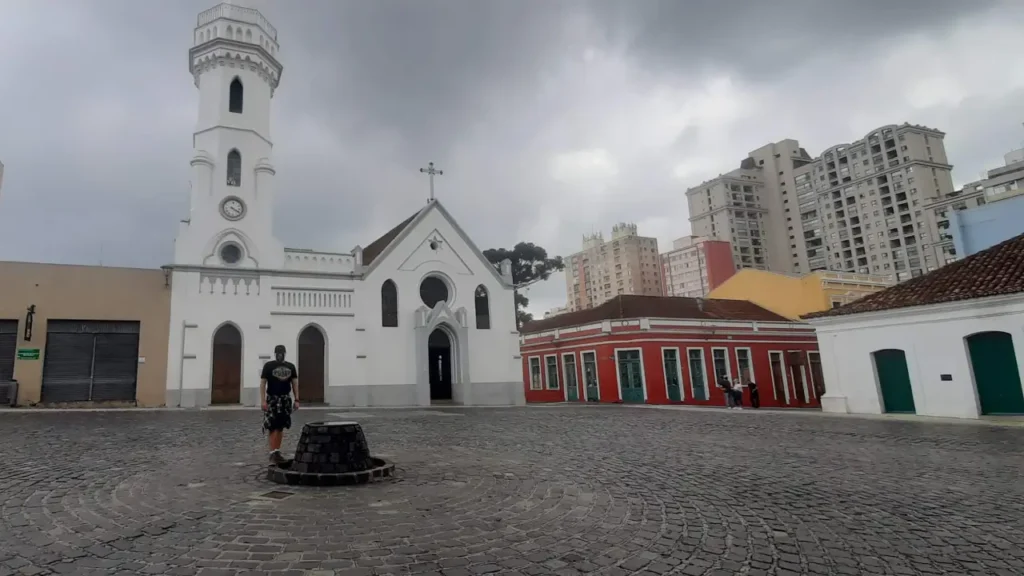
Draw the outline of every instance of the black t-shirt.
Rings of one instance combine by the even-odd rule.
[[[267,361],[263,368],[261,378],[267,380],[267,395],[288,395],[291,391],[291,382],[298,377],[296,367],[292,363],[285,361],[281,362],[276,360]]]

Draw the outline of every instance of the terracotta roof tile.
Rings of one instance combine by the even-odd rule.
[[[595,308],[560,314],[549,318],[531,321],[522,328],[521,333],[531,333],[615,319],[642,318],[657,318],[778,322],[793,322],[793,321],[765,309],[751,302],[742,300],[711,299],[630,295],[619,295]]]
[[[1024,292],[1024,234],[1023,234],[958,261],[943,266],[927,274],[911,279],[882,291],[874,293],[832,310],[805,315],[804,319],[838,316],[952,302]]]
[[[363,249],[362,264],[367,267],[390,245],[414,219],[419,214],[419,210],[411,216],[368,245]]]

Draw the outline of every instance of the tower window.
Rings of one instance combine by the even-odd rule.
[[[228,186],[232,186],[236,187],[240,186],[241,174],[241,158],[240,153],[234,149],[229,152],[227,159],[227,177],[226,181]]]
[[[234,113],[243,113],[243,86],[239,78],[235,77],[230,84],[229,93],[229,112]]]

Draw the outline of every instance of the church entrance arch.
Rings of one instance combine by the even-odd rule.
[[[242,381],[242,334],[234,324],[224,324],[214,332],[212,351],[211,404],[240,404]]]
[[[430,398],[431,402],[450,402],[453,398],[453,383],[456,379],[454,367],[455,363],[455,340],[450,331],[443,326],[439,326],[430,333],[428,340],[428,357]]]
[[[301,403],[323,403],[325,398],[326,368],[326,340],[323,332],[318,326],[308,325],[300,332],[298,340],[298,362],[297,366],[299,386],[299,398]]]

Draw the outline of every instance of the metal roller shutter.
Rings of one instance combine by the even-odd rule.
[[[41,401],[45,403],[76,402],[88,401],[90,396],[93,344],[94,336],[90,334],[69,334],[59,333],[47,335],[41,394]]]
[[[139,334],[97,334],[95,340],[92,397],[92,401],[120,401],[127,402],[134,401],[136,396],[136,382],[138,363]]]
[[[138,358],[139,322],[122,322],[49,320],[47,327],[47,340],[42,381],[42,402],[49,403],[100,401],[135,401]]]
[[[0,382],[7,382],[13,380],[14,365],[16,353],[18,322],[17,320],[0,320]]]

